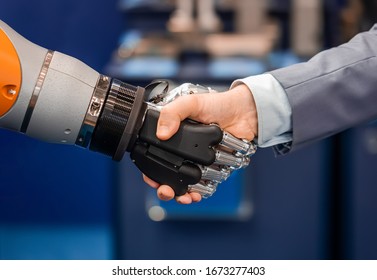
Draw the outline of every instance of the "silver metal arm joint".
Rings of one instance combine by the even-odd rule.
[[[75,144],[83,147],[87,147],[89,143],[91,137],[96,126],[98,119],[103,107],[110,84],[111,80],[108,76],[100,75],[97,84],[95,88],[90,102],[83,122]]]

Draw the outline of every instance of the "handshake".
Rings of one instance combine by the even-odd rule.
[[[253,107],[249,107],[242,95],[247,94],[252,102],[252,95],[246,86],[240,86],[223,94],[201,86],[186,83],[168,92],[168,84],[164,82],[154,82],[146,88],[143,119],[137,138],[129,151],[132,160],[144,175],[144,180],[150,185],[158,189],[159,199],[168,200],[176,196],[177,201],[185,204],[209,197],[215,192],[218,184],[226,180],[233,171],[249,166],[250,158],[256,151],[256,145],[251,141],[256,134],[251,131],[256,131],[256,127],[246,127],[253,122],[246,119],[251,112]]]
[[[159,198],[167,200],[176,197],[180,203],[190,203],[212,195],[220,182],[227,179],[231,172],[249,164],[249,156],[255,152],[255,147],[251,141],[256,136],[257,126],[257,116],[253,97],[247,86],[240,85],[226,93],[215,93],[203,87],[185,84],[172,91],[160,90],[162,83],[155,83],[145,89],[133,86],[100,74],[75,58],[37,46],[23,38],[7,25],[0,20],[0,40],[5,43],[0,48],[0,63],[3,67],[4,79],[0,81],[0,127],[17,131],[41,140],[56,143],[74,144],[110,156],[115,160],[121,160],[126,151],[131,153],[131,157],[134,162],[145,175],[145,182],[158,189]]]

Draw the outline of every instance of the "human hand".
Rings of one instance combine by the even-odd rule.
[[[258,127],[256,107],[253,97],[249,89],[246,85],[240,85],[230,90],[220,93],[215,93],[197,94],[182,96],[164,106],[161,110],[157,128],[157,137],[162,140],[167,140],[178,131],[181,121],[187,118],[206,124],[216,123],[224,130],[239,138],[245,139],[250,141],[257,136]],[[144,175],[144,181],[152,187],[156,189],[158,197],[162,200],[170,200],[175,197],[173,189],[166,185],[160,185]],[[190,192],[176,198],[177,202],[184,204],[189,204],[193,202],[197,202],[201,200],[201,195],[194,192]]]

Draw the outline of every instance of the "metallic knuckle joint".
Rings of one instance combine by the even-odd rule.
[[[155,100],[151,100],[149,101],[158,105],[165,105],[173,101],[179,97],[194,94],[200,94],[216,92],[209,87],[205,87],[200,85],[196,85],[189,83],[185,83],[164,94],[160,94],[153,99]]]
[[[217,150],[216,153],[216,157],[215,164],[228,166],[231,168],[238,169],[246,166],[249,162],[246,157],[239,157],[235,155],[219,150]]]
[[[190,185],[188,189],[189,192],[196,192],[201,194],[203,198],[207,198],[211,196],[216,190],[217,186],[218,185],[210,181],[208,182],[203,182],[203,181],[194,185]]]
[[[202,180],[206,180],[215,181],[219,183],[220,183],[226,180],[230,175],[230,169],[226,168],[220,168],[204,166],[200,166],[200,168],[202,172]]]
[[[223,133],[223,141],[219,144],[234,150],[242,154],[249,155],[254,154],[256,150],[256,147],[254,143],[241,139],[237,138],[229,133],[225,131]]]

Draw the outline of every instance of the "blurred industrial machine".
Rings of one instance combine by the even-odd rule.
[[[285,66],[297,62],[302,58],[307,58],[320,50],[322,46],[321,9],[320,1],[293,1],[292,12],[290,6],[278,1],[273,2],[256,0],[248,1],[243,0],[235,1],[215,1],[211,0],[193,1],[121,1],[121,6],[126,14],[127,28],[121,38],[119,47],[108,70],[110,74],[142,80],[158,77],[171,78],[178,82],[190,80],[197,82],[205,81],[219,84],[226,84],[233,79],[263,72],[273,68]],[[284,29],[281,23],[282,18],[271,16],[274,11],[284,15],[292,14],[292,28]],[[294,55],[286,48],[282,50],[279,46],[282,38],[288,36],[292,34],[289,45],[293,45]]]

